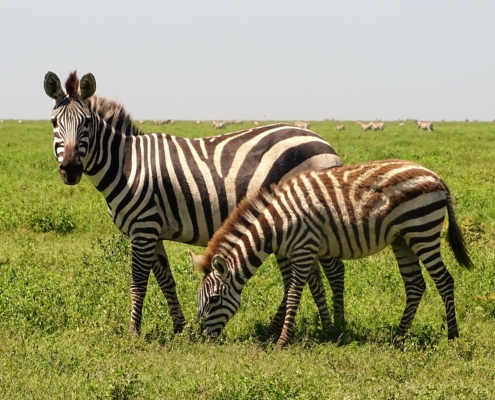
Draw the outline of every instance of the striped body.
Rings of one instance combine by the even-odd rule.
[[[241,291],[246,283],[270,253],[287,260],[290,267],[289,282],[284,286],[286,303],[285,316],[278,343],[279,347],[287,345],[302,290],[317,260],[321,263],[333,291],[335,313],[343,316],[344,264],[335,265],[334,259],[342,260],[362,258],[377,253],[391,244],[406,288],[407,302],[398,332],[401,337],[408,330],[426,286],[419,265],[420,260],[434,281],[445,303],[449,338],[458,337],[454,303],[453,279],[445,267],[440,254],[440,236],[446,210],[449,218],[448,238],[458,262],[470,269],[471,264],[463,239],[455,219],[449,191],[443,182],[436,174],[415,163],[398,160],[390,160],[366,163],[323,171],[302,173],[268,192],[263,190],[256,196],[243,202],[213,237],[204,255],[195,257],[196,263],[205,274],[200,286],[198,316],[203,328],[211,335],[216,336],[239,308]]]
[[[181,330],[185,322],[177,297],[174,281],[162,240],[170,240],[204,246],[242,198],[304,170],[330,168],[342,163],[330,145],[316,133],[281,124],[262,127],[201,139],[185,139],[159,133],[141,134],[121,105],[93,95],[96,88],[96,82],[91,74],[84,75],[80,82],[74,72],[66,83],[67,95],[60,87],[60,82],[55,74],[49,72],[45,78],[45,92],[56,101],[51,117],[54,128],[54,152],[60,164],[60,174],[66,184],[77,184],[83,171],[106,199],[109,213],[117,227],[131,239],[132,255],[132,277],[131,286],[132,308],[130,330],[136,333],[140,331],[142,308],[151,269],[168,301],[176,333]]]

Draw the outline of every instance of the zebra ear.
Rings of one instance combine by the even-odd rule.
[[[50,97],[56,101],[65,95],[65,94],[61,86],[61,82],[56,74],[50,71],[48,71],[45,76],[44,81],[44,89],[46,94]]]
[[[228,274],[228,269],[227,264],[225,260],[221,255],[217,254],[212,259],[212,265],[214,269],[215,269],[222,279],[226,278]]]
[[[189,250],[188,249],[188,253],[191,259],[195,265],[199,268],[200,266],[204,264],[204,258],[202,255],[198,255],[194,253],[193,253]]]
[[[96,81],[92,73],[88,73],[83,76],[80,81],[79,86],[79,95],[84,99],[86,99],[90,97],[95,93],[96,89]]]

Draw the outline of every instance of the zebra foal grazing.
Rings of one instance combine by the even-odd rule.
[[[95,95],[96,83],[93,74],[86,74],[79,80],[75,72],[71,73],[63,90],[56,74],[48,71],[43,84],[46,94],[56,102],[51,114],[54,138],[54,152],[59,164],[59,172],[65,184],[76,185],[84,173],[106,200],[109,213],[118,229],[130,238],[132,253],[131,295],[132,305],[130,332],[140,334],[143,303],[146,294],[149,275],[152,270],[168,304],[175,332],[180,332],[186,324],[176,292],[176,287],[162,239],[204,246],[242,198],[304,170],[331,168],[342,164],[332,147],[320,136],[313,132],[282,124],[254,128],[222,135],[198,139],[185,139],[158,133],[144,134],[134,125],[131,117],[120,104]]]
[[[291,270],[288,281],[284,282],[285,316],[277,346],[282,347],[288,344],[302,291],[316,259],[320,261],[333,292],[335,313],[343,316],[344,268],[341,262],[336,269],[331,260],[359,259],[376,253],[390,245],[396,257],[406,292],[406,304],[396,336],[402,337],[409,328],[426,287],[420,268],[420,260],[433,280],[445,304],[449,340],[458,337],[454,300],[454,282],[443,262],[440,252],[440,235],[446,211],[448,215],[448,240],[458,263],[469,269],[472,265],[460,230],[455,219],[451,196],[444,182],[433,172],[415,163],[401,160],[385,160],[313,172],[304,172],[268,191],[263,189],[255,196],[242,202],[211,240],[203,256],[193,256],[193,260],[204,275],[199,289],[198,302],[198,318],[202,328],[208,335],[216,337],[239,308],[242,289],[269,254],[273,253],[288,260]]]

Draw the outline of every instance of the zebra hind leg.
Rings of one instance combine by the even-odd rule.
[[[435,284],[443,300],[445,306],[448,331],[448,339],[452,340],[459,337],[456,315],[454,297],[454,279],[446,268],[440,253],[440,230],[434,239],[430,239],[425,247],[423,242],[423,247],[418,250],[420,251],[415,251],[416,243],[412,248],[416,253],[428,272]]]
[[[399,345],[402,343],[403,337],[409,329],[411,325],[422,297],[426,289],[426,285],[421,272],[418,258],[403,238],[397,237],[392,244],[392,248],[397,260],[399,269],[404,283],[406,294],[406,305],[399,326],[398,330],[393,340],[394,344]]]
[[[343,262],[336,259],[330,258],[328,259],[321,259],[319,260],[323,268],[326,277],[329,282],[332,291],[333,299],[334,321],[336,333],[342,333],[345,328],[344,305],[344,282],[345,268]]]
[[[186,323],[178,298],[176,289],[176,285],[162,241],[158,241],[156,245],[155,252],[156,257],[155,258],[152,269],[159,286],[166,299],[173,323],[173,329],[175,334],[181,333]]]

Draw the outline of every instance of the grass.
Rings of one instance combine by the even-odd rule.
[[[187,250],[204,251],[179,243],[165,243],[188,324],[183,334],[174,335],[167,305],[155,281],[151,279],[144,308],[142,336],[136,339],[127,334],[130,311],[130,252],[128,239],[119,234],[107,214],[104,200],[85,178],[74,188],[62,184],[53,155],[51,127],[49,121],[7,121],[0,125],[0,399],[87,399],[286,399],[290,398],[321,399],[495,398],[495,334],[495,204],[495,123],[434,123],[435,132],[418,131],[412,122],[400,129],[397,122],[387,122],[383,132],[363,132],[353,121],[313,122],[310,128],[326,137],[346,164],[386,158],[402,158],[417,161],[438,173],[446,181],[456,200],[456,212],[476,267],[472,273],[457,266],[447,245],[443,254],[456,283],[456,302],[461,339],[447,342],[444,306],[430,278],[425,274],[427,288],[404,348],[399,351],[390,346],[390,338],[398,324],[405,302],[403,285],[392,253],[388,250],[369,258],[346,263],[346,306],[347,330],[337,343],[328,340],[321,330],[315,307],[306,289],[298,315],[293,343],[286,351],[274,351],[273,343],[259,343],[258,336],[267,326],[281,299],[282,282],[273,258],[269,258],[243,292],[241,310],[227,326],[218,345],[202,341],[195,326],[196,294],[200,278],[188,258]],[[177,136],[198,137],[220,133],[206,123],[179,121],[173,125],[155,126],[149,122],[140,126],[145,131],[162,130]],[[343,123],[347,131],[335,132],[334,126]],[[233,129],[252,126],[247,122]]]

